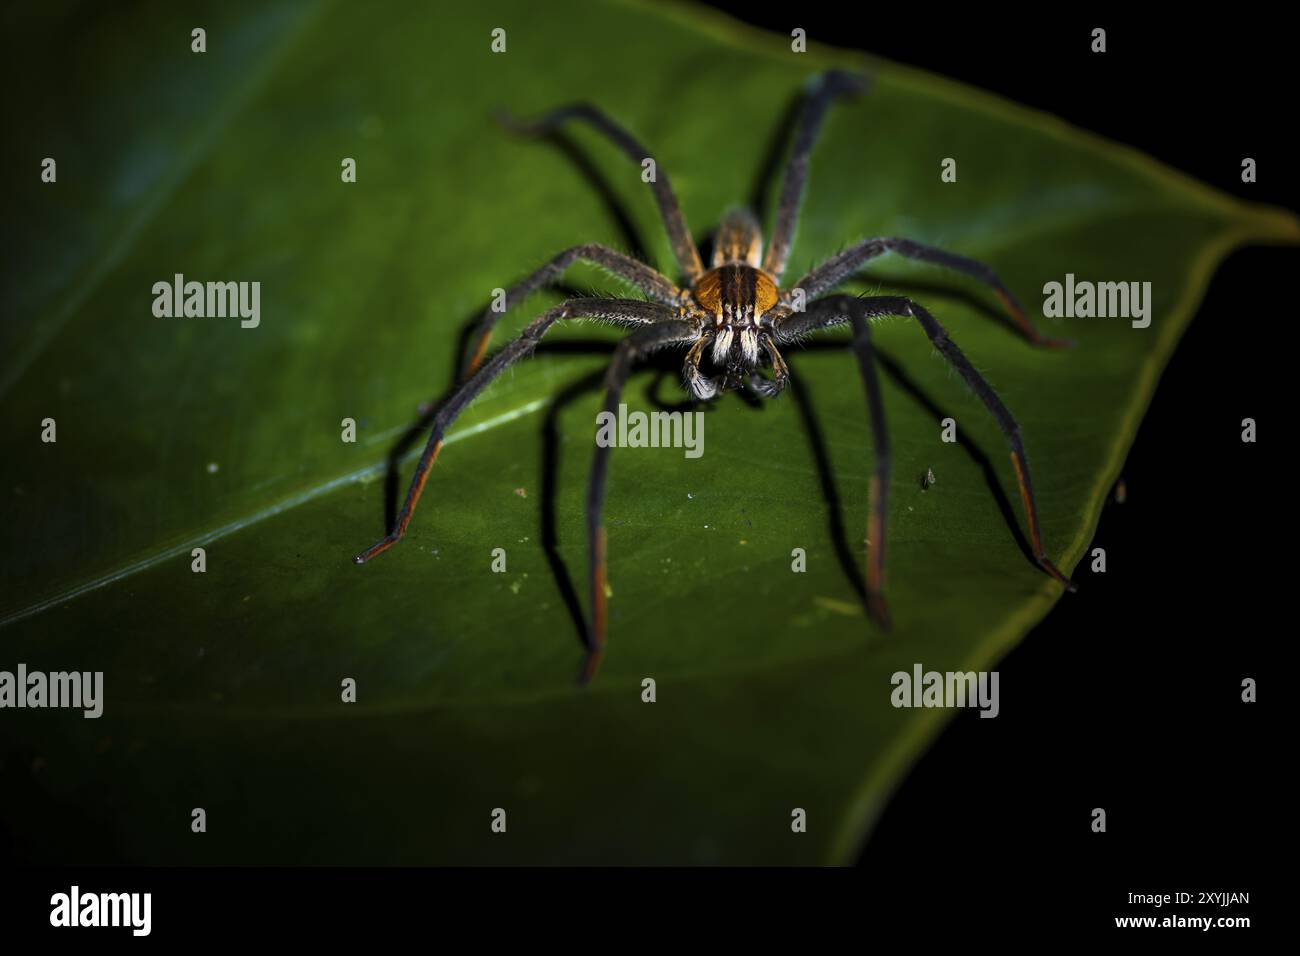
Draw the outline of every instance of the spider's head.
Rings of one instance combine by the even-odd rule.
[[[735,262],[714,268],[701,277],[693,291],[698,306],[714,318],[710,356],[714,365],[727,370],[730,376],[742,370],[753,370],[760,362],[759,334],[764,314],[776,304],[778,297],[777,284],[767,273],[751,265]]]

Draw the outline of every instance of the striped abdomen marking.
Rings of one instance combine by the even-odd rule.
[[[731,210],[725,217],[716,232],[711,266],[715,267],[731,264],[744,264],[755,267],[760,266],[762,251],[762,238],[760,225],[747,209]]]

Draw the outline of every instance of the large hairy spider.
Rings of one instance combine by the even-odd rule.
[[[800,117],[779,200],[771,244],[763,255],[761,227],[746,210],[729,212],[717,231],[710,268],[705,269],[666,173],[660,168],[651,183],[686,286],[681,287],[644,263],[597,243],[566,249],[507,292],[504,311],[486,310],[476,325],[464,378],[437,413],[403,506],[390,533],[354,559],[360,565],[388,549],[404,535],[447,430],[468,404],[508,366],[530,354],[552,324],[563,319],[599,319],[634,330],[618,344],[605,377],[605,410],[614,414],[633,364],[648,353],[670,347],[688,347],[683,367],[685,386],[697,400],[710,400],[726,390],[747,386],[762,397],[775,397],[787,385],[789,371],[778,348],[817,331],[849,323],[853,331],[851,343],[864,382],[875,458],[865,571],[868,615],[887,630],[890,618],[882,594],[890,451],[868,319],[885,316],[912,317],[990,411],[1009,443],[1035,559],[1046,572],[1072,589],[1072,583],[1044,553],[1031,481],[1018,423],[930,312],[906,297],[827,295],[869,260],[888,252],[954,269],[985,282],[1004,304],[1020,331],[1034,345],[1058,347],[1069,343],[1041,335],[1028,320],[1022,307],[989,266],[902,238],[875,238],[861,241],[813,269],[788,290],[780,287],[798,217],[811,152],[829,106],[837,96],[861,92],[863,79],[833,70],[813,80]],[[572,298],[540,315],[515,339],[482,364],[493,328],[502,313],[557,278],[578,259],[601,267],[640,291],[649,299]],[[583,683],[595,676],[606,641],[606,539],[602,516],[609,449],[597,443],[586,501],[591,609]],[[570,118],[588,122],[638,163],[651,155],[634,137],[590,104],[574,104],[515,127],[532,134],[550,134]],[[765,358],[771,363],[771,378],[757,374]],[[716,374],[701,370],[703,360]]]

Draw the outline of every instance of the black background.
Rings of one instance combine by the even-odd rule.
[[[1107,573],[1076,569],[1079,593],[1068,596],[999,666],[1004,702],[995,722],[964,710],[906,778],[864,850],[859,866],[887,882],[883,896],[862,899],[866,911],[913,901],[937,914],[969,905],[1000,928],[1020,917],[1081,927],[1155,910],[1127,905],[1128,892],[1248,891],[1249,907],[1165,907],[1160,915],[1254,915],[1266,896],[1267,874],[1281,867],[1274,813],[1285,790],[1273,744],[1282,693],[1276,650],[1287,635],[1288,562],[1278,553],[1288,480],[1275,453],[1289,419],[1277,392],[1289,373],[1290,290],[1300,262],[1295,249],[1250,247],[1227,258],[1163,377],[1124,469],[1126,504],[1109,503],[1093,543],[1107,551]],[[1294,45],[1290,32],[1260,16],[1144,22],[1139,12],[1066,14],[1037,6],[994,12],[985,4],[960,12],[905,6],[800,5],[780,11],[721,1],[715,7],[782,35],[803,27],[811,46],[821,41],[917,66],[999,94],[1141,150],[1217,188],[1244,198],[1298,208],[1288,127],[1294,127]],[[1259,681],[1261,700],[1250,706],[1239,697],[1245,676]],[[1240,422],[1249,416],[1259,423],[1259,443],[1242,443]],[[1242,158],[1257,159],[1258,183],[1241,183]],[[1092,808],[1107,810],[1107,833],[1091,832]],[[1107,30],[1107,53],[1091,53],[1091,31]]]

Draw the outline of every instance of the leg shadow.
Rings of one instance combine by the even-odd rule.
[[[794,399],[808,438],[827,510],[830,537],[838,561],[866,611],[867,605],[867,592],[859,568],[858,559],[849,544],[844,526],[841,503],[835,483],[823,433],[809,397],[795,369],[796,361],[786,356],[792,373],[787,389]],[[847,348],[837,346],[833,343],[811,343],[808,348],[821,348],[824,344],[827,348],[847,353]]]
[[[1017,545],[1027,559],[1035,568],[1039,567],[1028,541],[1021,527],[1011,501],[1003,490],[992,462],[985,453],[958,429],[956,437],[957,443],[981,470],[990,493]],[[881,368],[892,380],[933,417],[937,425],[945,418],[957,418],[950,412],[946,411],[929,398],[899,364],[877,349],[877,356]]]
[[[574,625],[574,632],[583,649],[589,646],[588,626],[578,590],[559,551],[557,511],[559,461],[561,450],[559,421],[564,408],[587,394],[601,391],[606,370],[600,368],[563,387],[548,404],[541,428],[542,450],[540,537],[543,550],[562,599]],[[405,430],[388,454],[385,491],[386,507],[385,532],[395,525],[401,486],[401,462],[429,431],[438,412],[460,387],[458,381],[436,402],[425,407],[415,422]],[[670,376],[676,375],[682,357],[670,351],[649,356],[638,367],[638,371],[652,371],[654,375],[647,384],[646,396],[651,403],[665,410],[686,410],[696,406],[693,401],[670,405],[656,397],[660,384]],[[594,354],[611,355],[615,344],[601,338],[540,343],[536,351],[537,355]]]
[[[606,369],[601,369],[587,375],[565,387],[548,406],[547,413],[542,426],[541,535],[542,546],[561,595],[573,622],[575,633],[584,650],[591,646],[588,624],[577,587],[559,551],[557,511],[559,458],[561,448],[559,420],[564,408],[589,393],[602,391]],[[644,392],[649,405],[668,411],[686,411],[697,406],[693,400],[672,404],[662,401],[658,394],[663,382],[678,373],[681,357],[674,350],[650,355],[638,365],[637,372],[653,371]],[[602,341],[595,349],[591,343],[578,343],[586,352],[601,351],[611,355],[614,345]],[[555,343],[559,350],[575,343]]]
[[[830,536],[837,560],[866,609],[866,592],[859,566],[860,555],[850,545],[843,521],[841,500],[836,487],[823,433],[808,395],[795,371],[797,359],[787,356],[791,369],[791,380],[788,389],[796,403],[807,434],[827,510]],[[992,462],[979,447],[959,430],[956,442],[981,471],[994,502],[1021,552],[1032,565],[1038,566],[1011,501],[1003,490]],[[954,416],[931,399],[897,362],[877,347],[876,354],[881,370],[938,422]],[[803,350],[847,352],[847,342],[818,341],[806,343]]]

